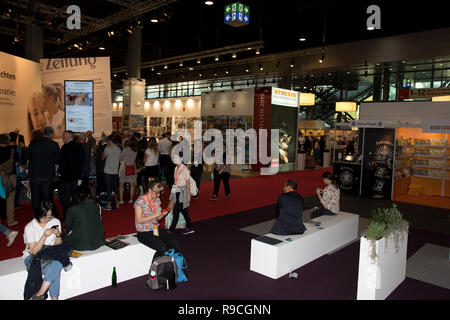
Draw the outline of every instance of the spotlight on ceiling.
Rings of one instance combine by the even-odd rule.
[[[182,60],[179,64],[180,67],[183,67],[183,63]]]
[[[303,42],[306,41],[306,37],[305,39],[304,35],[302,35],[299,37],[299,41]]]
[[[164,69],[168,69],[168,65],[164,65]]]
[[[102,46],[97,49],[101,50],[105,50],[105,47],[102,47]]]
[[[206,5],[210,6],[214,4],[214,1],[208,1],[208,0],[204,2]]]
[[[237,57],[237,53],[235,51],[234,53],[233,51],[232,58],[236,58]]]
[[[258,55],[260,54],[260,49],[256,49],[256,53],[255,51],[256,55]]]
[[[113,37],[114,35],[114,31],[112,30],[107,32],[108,37]]]
[[[247,72],[248,74],[249,70],[249,67],[248,64],[245,70],[245,72]]]
[[[189,67],[189,70],[192,71],[195,69],[193,67]]]
[[[219,61],[219,56],[216,56],[215,59],[215,61]]]
[[[197,64],[200,64],[201,63],[201,59],[197,59]]]
[[[263,64],[259,64],[260,71],[263,71],[264,69],[262,65]]]

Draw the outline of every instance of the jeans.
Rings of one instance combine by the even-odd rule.
[[[0,233],[4,234],[6,237],[10,234],[11,230],[10,230],[6,227],[4,225],[0,224]]]
[[[217,196],[220,186],[220,181],[223,181],[223,183],[225,191],[225,195],[231,194],[230,193],[230,183],[229,185],[230,174],[226,172],[224,172],[221,174],[220,175],[216,169],[214,169],[214,196]]]
[[[160,253],[163,253],[170,249],[174,249],[176,252],[180,252],[179,245],[175,237],[167,232],[166,230],[159,228],[159,236],[154,236],[152,231],[148,232],[137,232],[137,237],[138,241],[150,248],[155,250]]]
[[[53,192],[52,188],[53,178],[41,177],[30,177],[30,183],[31,199],[33,212],[37,212],[40,206],[42,200],[52,201],[53,197]],[[62,190],[57,190],[60,192]]]
[[[13,191],[10,192],[8,196],[4,200],[1,196],[0,199],[0,216],[3,220],[6,216],[8,226],[12,224],[15,220],[14,211],[14,206],[15,192],[16,176],[17,175],[13,174],[8,177],[8,178],[10,182],[14,187]]]
[[[42,273],[44,277],[44,281],[51,283],[49,290],[50,297],[54,298],[55,297],[59,297],[60,287],[60,277],[61,269],[63,268],[62,264],[58,261],[54,260],[41,260]],[[25,265],[28,271],[31,264],[31,260],[32,256],[26,257],[24,261]]]
[[[96,180],[97,186],[96,195],[101,195],[99,194],[106,191],[105,187],[104,172],[97,172],[96,176]]]
[[[118,197],[119,193],[119,185],[118,174],[110,174],[104,173],[105,187],[107,195],[107,200],[111,205],[113,201],[112,194],[112,190]]]

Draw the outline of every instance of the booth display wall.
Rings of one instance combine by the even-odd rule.
[[[376,198],[380,198],[391,199],[391,195],[393,174],[394,147],[395,139],[395,129],[367,128],[363,128],[364,132],[361,136],[363,137],[364,150],[362,170],[361,191],[361,195],[370,196]]]
[[[0,52],[1,69],[0,74],[0,133],[8,133],[16,129],[20,129],[20,133],[24,136],[27,146],[31,139],[31,133],[34,127],[38,128],[42,128],[46,126],[47,113],[45,107],[43,94],[41,90],[41,82],[40,67],[39,63],[4,53]]]
[[[110,69],[110,57],[84,57],[82,58],[67,58],[45,59],[40,59],[41,68],[42,92],[44,95],[44,105],[47,106],[47,117],[45,126],[52,126],[55,131],[55,138],[61,142],[62,134],[65,129],[64,90],[64,80],[94,80],[94,136],[100,137],[102,132],[112,132],[111,86]],[[41,128],[33,126],[33,130]]]

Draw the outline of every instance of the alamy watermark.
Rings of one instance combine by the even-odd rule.
[[[69,5],[66,11],[67,14],[72,14],[67,18],[66,23],[66,25],[69,30],[73,30],[75,29],[80,30],[81,28],[81,10],[79,6],[77,5]]]
[[[381,10],[379,6],[375,5],[371,5],[367,8],[366,13],[368,14],[372,14],[367,18],[366,25],[368,30],[381,29]]]
[[[254,129],[249,129],[245,131],[242,129],[226,129],[225,140],[222,131],[215,129],[208,129],[202,135],[202,121],[194,121],[194,136],[193,138],[187,129],[180,129],[175,131],[171,136],[171,141],[177,141],[182,140],[172,150],[171,155],[172,161],[177,164],[181,162],[188,164],[194,163],[199,164],[205,163],[209,165],[216,164],[227,164],[236,164],[240,165],[249,164],[271,165],[268,167],[261,167],[260,175],[273,175],[278,173],[279,165],[279,154],[280,150],[279,129],[271,129],[269,138],[267,129],[259,129],[258,132]],[[206,146],[203,150],[203,142],[211,142]],[[270,154],[268,154],[268,141],[270,141]],[[193,141],[193,158],[191,154],[191,147]],[[248,147],[246,147],[246,139],[248,139]]]

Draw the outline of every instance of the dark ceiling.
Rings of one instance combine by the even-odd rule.
[[[274,53],[340,43],[441,28],[450,27],[450,20],[443,6],[446,2],[442,1],[429,1],[420,3],[399,1],[313,0],[246,0],[241,2],[250,5],[250,25],[241,27],[232,27],[224,24],[224,5],[238,1],[215,0],[212,6],[205,5],[204,0],[93,0],[89,1],[35,0],[21,0],[15,1],[1,0],[0,37],[0,50],[19,56],[24,56],[24,32],[26,23],[33,23],[44,27],[44,58],[87,56],[111,56],[111,69],[126,66],[127,52],[128,27],[136,25],[139,21],[142,28],[142,62],[156,60],[249,42],[263,40],[265,45],[260,54]],[[68,5],[78,5],[81,9],[82,24],[79,32],[68,30],[66,26],[66,20],[69,15],[65,12]],[[366,13],[367,7],[374,4],[381,8],[381,30],[366,31],[366,21],[370,14]],[[150,76],[150,69],[141,70],[142,78]],[[303,33],[308,40],[300,43],[299,36]],[[158,17],[159,23],[150,22],[151,17]],[[114,31],[114,37],[108,37],[107,31]],[[72,47],[77,43],[83,50]],[[13,41],[15,36],[19,37],[17,42]]]

